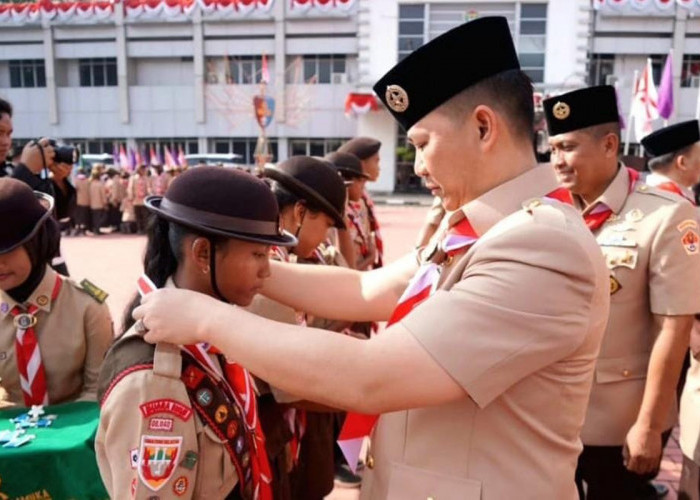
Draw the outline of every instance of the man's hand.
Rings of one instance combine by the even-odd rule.
[[[49,168],[53,175],[54,182],[60,183],[64,180],[70,176],[72,169],[72,165],[67,164],[63,163],[56,163]]]
[[[40,174],[43,168],[53,166],[54,157],[55,155],[53,147],[49,145],[49,138],[41,138],[38,144],[33,141],[27,144],[24,148],[21,155],[20,162],[26,166],[30,171],[36,175]]]
[[[625,466],[630,471],[640,475],[652,474],[658,470],[660,465],[663,450],[661,432],[639,424],[635,423],[629,431],[627,435],[623,453]]]

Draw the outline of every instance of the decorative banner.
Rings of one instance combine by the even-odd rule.
[[[275,0],[123,0],[124,17],[129,21],[143,21],[148,22],[157,20],[180,21],[191,19],[195,10],[198,6],[206,18],[222,19],[231,18],[241,18],[251,15],[271,16],[270,10]],[[58,2],[47,0],[41,0],[35,3],[0,3],[0,25],[16,25],[39,24],[43,21],[49,21],[53,24],[86,24],[115,22],[115,6],[120,0],[93,0]],[[336,4],[341,9],[356,0],[308,0]]]
[[[290,8],[299,11],[303,11],[311,9],[315,9],[324,12],[335,10],[348,11],[355,6],[356,0],[290,0]]]
[[[687,9],[695,13],[700,13],[700,0],[594,0],[593,5],[595,10],[605,14],[624,14],[637,15],[641,14],[650,15],[672,15],[675,11],[674,7],[677,5],[682,8]]]
[[[376,97],[372,94],[354,93],[349,93],[345,102],[345,115],[349,117],[354,116],[363,115],[371,111],[377,111],[379,107]]]
[[[270,124],[274,116],[275,104],[275,100],[270,96],[262,96],[258,95],[253,98],[255,116],[261,128],[266,128]]]

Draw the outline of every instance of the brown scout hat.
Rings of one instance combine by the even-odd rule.
[[[368,137],[358,137],[348,141],[339,148],[336,152],[353,154],[354,155],[361,160],[365,160],[378,152],[381,146],[381,142],[375,139]]]
[[[0,254],[7,253],[19,247],[33,238],[52,213],[54,202],[52,197],[43,193],[33,191],[28,185],[18,180],[6,177],[0,179],[0,214],[2,214],[3,221],[0,227]]]
[[[202,232],[209,235],[216,235],[253,242],[282,246],[294,246],[297,242],[295,237],[281,229],[279,223],[279,209],[276,199],[265,182],[244,171],[217,167],[197,167],[186,171],[175,178],[169,186],[164,196],[149,196],[145,201],[147,207],[162,218]]]

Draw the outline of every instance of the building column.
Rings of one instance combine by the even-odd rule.
[[[205,55],[202,16],[200,8],[196,7],[194,12],[193,23],[193,66],[194,64],[195,119],[196,123],[204,124],[206,120],[205,101],[205,80],[204,76],[205,62]]]
[[[685,52],[685,42],[687,27],[687,17],[688,13],[687,9],[681,8],[677,8],[672,42],[673,56],[673,85],[674,105],[672,114],[669,119],[670,123],[676,121],[678,114],[678,107],[679,105],[683,59]]]
[[[130,122],[130,113],[129,90],[126,39],[126,29],[124,23],[124,2],[115,3],[116,24],[115,29],[116,33],[117,67],[119,105],[122,123],[127,124]]]
[[[285,11],[287,2],[279,0],[274,3],[273,10],[275,29],[274,48],[274,62],[275,102],[275,118],[278,124],[283,124],[286,122],[286,77],[285,73],[286,63],[286,36]]]
[[[199,153],[197,154],[207,154],[208,152],[208,142],[206,137],[199,137],[198,140],[198,147]]]
[[[47,22],[43,25],[44,45],[45,74],[46,84],[46,91],[48,94],[48,100],[49,124],[54,125],[59,124],[58,107],[58,100],[55,73],[55,56],[53,34],[52,28]]]

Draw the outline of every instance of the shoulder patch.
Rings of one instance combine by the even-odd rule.
[[[102,305],[104,303],[109,294],[95,285],[87,279],[83,279],[80,283],[80,287],[82,291],[83,291],[92,297],[98,302]]]

